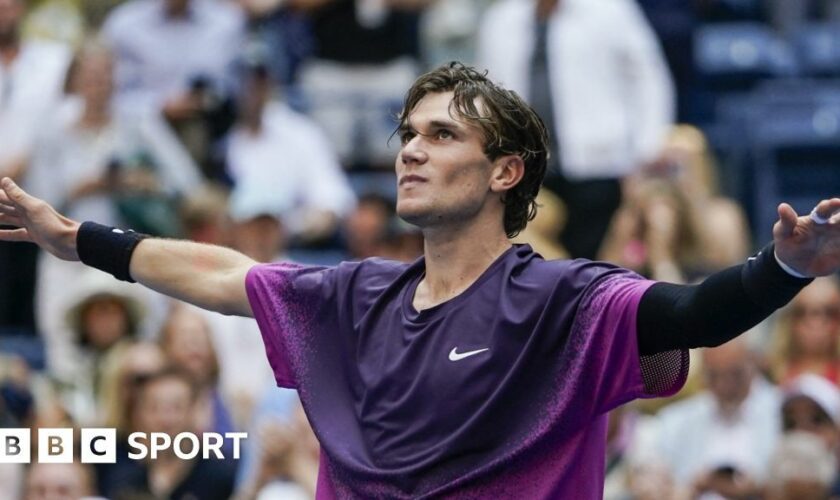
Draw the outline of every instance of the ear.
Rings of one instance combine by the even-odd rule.
[[[490,180],[490,191],[498,193],[503,193],[515,187],[522,179],[524,175],[525,167],[523,159],[517,155],[508,155],[499,158],[494,161],[492,174]]]

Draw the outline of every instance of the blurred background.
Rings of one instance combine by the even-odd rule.
[[[840,193],[840,0],[0,0],[0,171],[74,219],[95,221],[157,235],[231,246],[262,262],[285,260],[324,265],[376,256],[411,262],[423,252],[422,234],[394,216],[394,163],[400,141],[390,139],[405,91],[420,73],[455,59],[488,71],[491,78],[521,94],[544,118],[552,139],[552,154],[538,216],[515,241],[530,244],[547,258],[589,258],[611,261],[654,279],[688,284],[742,260],[769,241],[778,203],[787,201],[804,214],[820,199]],[[293,391],[276,389],[255,322],[208,313],[39,252],[32,245],[0,243],[0,427],[114,427],[123,441],[130,432],[250,432],[242,460],[180,460],[168,454],[151,463],[124,459],[112,465],[0,464],[0,498],[313,498],[319,450]],[[840,441],[840,283],[833,277],[817,280],[772,318],[725,347],[693,352],[689,384],[674,399],[636,402],[610,414],[606,493],[608,499],[840,499],[837,459]]]

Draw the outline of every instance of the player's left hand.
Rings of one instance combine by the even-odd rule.
[[[780,260],[801,274],[814,277],[828,275],[840,271],[840,198],[833,198],[820,202],[809,215],[799,216],[790,205],[784,203],[778,206],[779,219],[774,226],[773,232],[776,254]]]

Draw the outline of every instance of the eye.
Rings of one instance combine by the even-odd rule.
[[[400,141],[402,145],[406,145],[408,143],[414,138],[416,134],[413,132],[409,130],[404,130],[399,133]]]
[[[454,138],[454,134],[450,131],[446,129],[441,129],[437,131],[435,135],[437,139],[444,140],[450,139]]]

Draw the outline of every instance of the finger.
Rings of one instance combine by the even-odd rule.
[[[7,225],[19,227],[23,227],[24,225],[21,218],[17,216],[12,215],[3,213],[0,213],[0,225]]]
[[[815,206],[811,213],[811,218],[818,224],[824,224],[830,221],[840,210],[840,198],[829,199],[823,200]]]
[[[4,190],[0,189],[0,203],[7,205],[13,205],[13,202],[8,196]],[[2,184],[0,182],[0,188],[2,188]]]
[[[0,241],[21,242],[30,242],[32,241],[27,230],[24,228],[18,228],[20,229],[6,230],[0,230]]]
[[[13,205],[9,205],[1,203],[0,204],[0,213],[3,213],[15,215],[19,215],[18,211]]]
[[[9,178],[3,178],[0,182],[0,186],[6,194],[11,202],[11,204],[17,207],[21,207],[25,210],[31,209],[38,200],[28,194]]]
[[[784,237],[788,237],[792,235],[797,223],[798,216],[795,210],[788,203],[783,203],[778,206],[779,224],[780,236]]]

